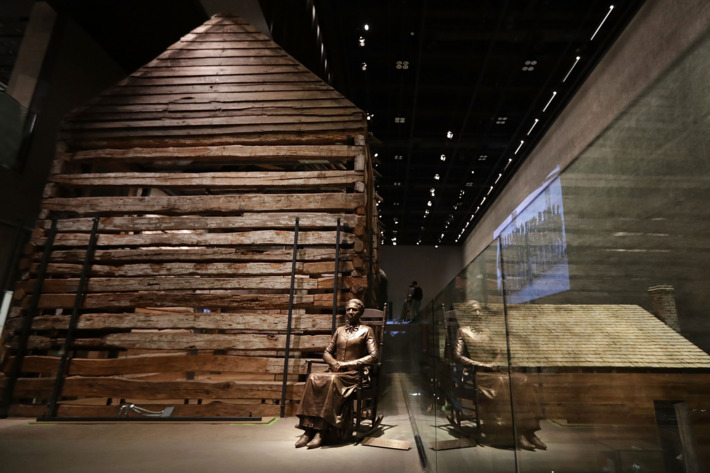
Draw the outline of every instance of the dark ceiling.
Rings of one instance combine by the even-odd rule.
[[[462,242],[489,205],[640,6],[643,0],[600,1],[542,0],[364,0],[342,1],[314,0],[260,0],[261,6],[274,40],[298,60],[325,79],[370,116],[369,127],[374,139],[371,151],[377,155],[378,189],[385,244],[455,245]],[[208,18],[199,0],[50,0],[49,4],[84,27],[126,71],[132,71],[156,57],[179,38]]]

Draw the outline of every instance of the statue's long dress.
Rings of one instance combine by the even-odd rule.
[[[510,378],[506,372],[495,371],[482,367],[477,367],[476,374],[476,383],[478,391],[479,412],[477,414],[485,433],[512,433],[511,398],[511,384],[513,393],[513,405],[517,430],[519,434],[540,430],[539,421],[544,417],[535,388],[523,373],[511,373]],[[469,327],[458,329],[455,356],[458,361],[468,365],[475,365],[474,359],[481,363],[491,364],[501,350],[492,339],[488,330]],[[464,355],[467,348],[470,354],[470,358]]]
[[[300,418],[298,427],[302,429],[313,428],[320,430],[325,430],[330,426],[340,429],[344,427],[349,415],[346,402],[357,386],[359,374],[357,370],[336,372],[311,373],[306,382],[302,399],[296,414]],[[337,328],[324,354],[324,358],[327,362],[335,360],[339,362],[353,362],[357,365],[367,365],[376,362],[378,357],[376,340],[372,328],[364,325],[351,326],[347,325]]]

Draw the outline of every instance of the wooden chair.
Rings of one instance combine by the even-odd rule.
[[[446,331],[445,344],[445,356],[448,363],[448,382],[442,387],[451,411],[446,417],[454,428],[460,430],[464,427],[472,425],[480,432],[479,406],[478,393],[476,378],[476,369],[472,366],[465,366],[455,360],[455,349],[459,324],[454,310],[444,311],[444,327]]]
[[[380,423],[383,417],[381,414],[379,417],[377,412],[380,393],[380,374],[382,362],[384,334],[387,305],[382,310],[374,309],[366,309],[361,317],[362,323],[371,327],[375,334],[378,345],[378,350],[379,356],[377,361],[374,365],[369,367],[369,376],[361,367],[359,382],[355,394],[355,404],[354,417],[355,431],[359,431],[362,421],[370,421],[370,430],[375,429]]]

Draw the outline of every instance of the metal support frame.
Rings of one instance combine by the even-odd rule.
[[[292,321],[295,290],[295,275],[297,258],[299,227],[299,218],[297,217],[295,221],[292,264],[290,288],[289,303],[286,338],[284,358],[284,368],[280,408],[280,416],[281,418],[285,417],[285,412],[286,394],[288,374],[288,368],[290,352],[290,343],[292,327]]]
[[[340,242],[341,220],[339,217],[337,221],[335,255],[334,280],[332,316],[331,335],[335,332],[337,315],[339,286],[339,270],[340,248]]]
[[[9,407],[12,402],[15,384],[21,373],[32,324],[37,308],[43,285],[49,260],[50,259],[57,231],[57,217],[53,217],[49,233],[45,242],[41,261],[37,273],[34,289],[24,317],[14,361],[9,374],[7,383],[0,406],[0,418],[6,418],[9,414]]]
[[[56,417],[59,399],[63,388],[69,353],[74,340],[74,333],[78,324],[79,312],[83,302],[86,285],[93,259],[97,241],[97,236],[99,221],[98,215],[94,220],[88,246],[86,252],[72,313],[63,345],[61,351],[61,358],[56,377],[53,392],[48,404],[48,412],[47,417]]]

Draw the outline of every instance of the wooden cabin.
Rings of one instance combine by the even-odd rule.
[[[121,404],[132,403],[154,411],[173,406],[173,416],[256,416],[291,415],[301,395],[307,357],[320,357],[330,337],[335,308],[341,309],[349,298],[358,297],[374,308],[379,260],[372,160],[367,143],[367,125],[363,112],[295,60],[269,38],[236,16],[216,15],[152,61],[65,118],[41,214],[22,264],[26,274],[18,286],[4,336],[3,387],[13,386],[10,415],[48,416],[116,416]],[[62,363],[63,345],[68,338],[69,351]]]

